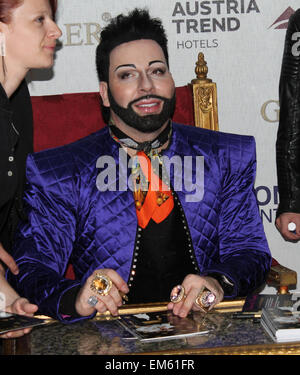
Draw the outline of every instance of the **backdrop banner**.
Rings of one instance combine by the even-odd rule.
[[[29,89],[32,95],[49,95],[53,94],[98,91],[99,86],[95,65],[95,50],[98,43],[101,30],[111,18],[121,13],[126,13],[136,7],[149,9],[152,16],[161,18],[166,29],[169,41],[170,68],[177,86],[185,85],[195,77],[195,63],[199,52],[203,52],[209,68],[208,77],[216,82],[218,91],[219,125],[221,131],[255,136],[257,147],[257,175],[255,187],[260,213],[273,257],[282,264],[297,271],[300,276],[300,244],[294,244],[284,241],[274,225],[278,199],[275,153],[275,146],[279,115],[278,88],[285,35],[289,17],[299,8],[299,0],[217,0],[195,1],[153,0],[111,0],[107,1],[93,0],[59,0],[57,22],[63,33],[60,39],[54,67],[48,71],[33,71],[28,74]],[[295,41],[295,51],[300,54],[300,35]]]

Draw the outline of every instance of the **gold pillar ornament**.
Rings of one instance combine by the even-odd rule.
[[[196,63],[195,73],[197,78],[192,80],[190,85],[192,89],[193,95],[194,112],[195,126],[213,130],[219,130],[218,119],[217,96],[217,88],[215,83],[211,79],[207,78],[208,69],[207,64],[204,58],[204,55],[201,51],[198,55],[198,60]]]

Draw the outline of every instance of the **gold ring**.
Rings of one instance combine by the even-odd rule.
[[[204,288],[204,289],[197,297],[195,301],[195,304],[205,311],[209,311],[208,310],[214,303],[216,299],[216,295],[206,288]]]
[[[179,303],[182,299],[186,297],[185,292],[185,288],[181,285],[176,285],[172,290],[170,296],[170,301],[176,304],[177,303]]]
[[[106,296],[109,292],[112,286],[112,280],[106,275],[100,273],[96,273],[93,280],[92,281],[90,286],[91,290],[102,296]]]

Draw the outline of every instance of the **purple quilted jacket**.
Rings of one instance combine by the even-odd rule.
[[[107,128],[69,145],[30,155],[27,164],[28,186],[24,197],[29,220],[21,224],[16,240],[14,254],[21,272],[16,277],[8,274],[11,284],[32,302],[38,304],[40,312],[66,322],[71,322],[79,319],[62,317],[58,311],[61,296],[70,288],[84,283],[88,276],[97,268],[113,268],[127,281],[130,273],[137,228],[137,221],[132,191],[128,189],[99,191],[99,160],[102,156],[115,161],[117,171],[120,160],[118,144],[111,139]],[[170,181],[182,182],[182,188],[177,193],[186,216],[192,238],[195,254],[201,274],[217,272],[227,275],[235,284],[235,291],[231,297],[245,296],[263,283],[272,261],[259,214],[253,187],[256,165],[254,137],[221,133],[173,123],[172,142],[163,154],[171,160],[184,160],[184,156],[202,156],[204,161],[202,179],[198,163],[186,163],[184,170],[185,174],[174,176],[175,168],[171,168]],[[203,196],[201,201],[194,202],[190,187],[186,179],[188,175],[198,184]],[[69,260],[73,265],[77,280],[68,280],[63,277]],[[117,172],[114,180],[110,180],[111,187],[119,186],[119,176]]]

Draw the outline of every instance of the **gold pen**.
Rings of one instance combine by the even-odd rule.
[[[246,319],[261,318],[261,313],[252,313],[242,312],[232,313],[232,318],[239,319]]]

